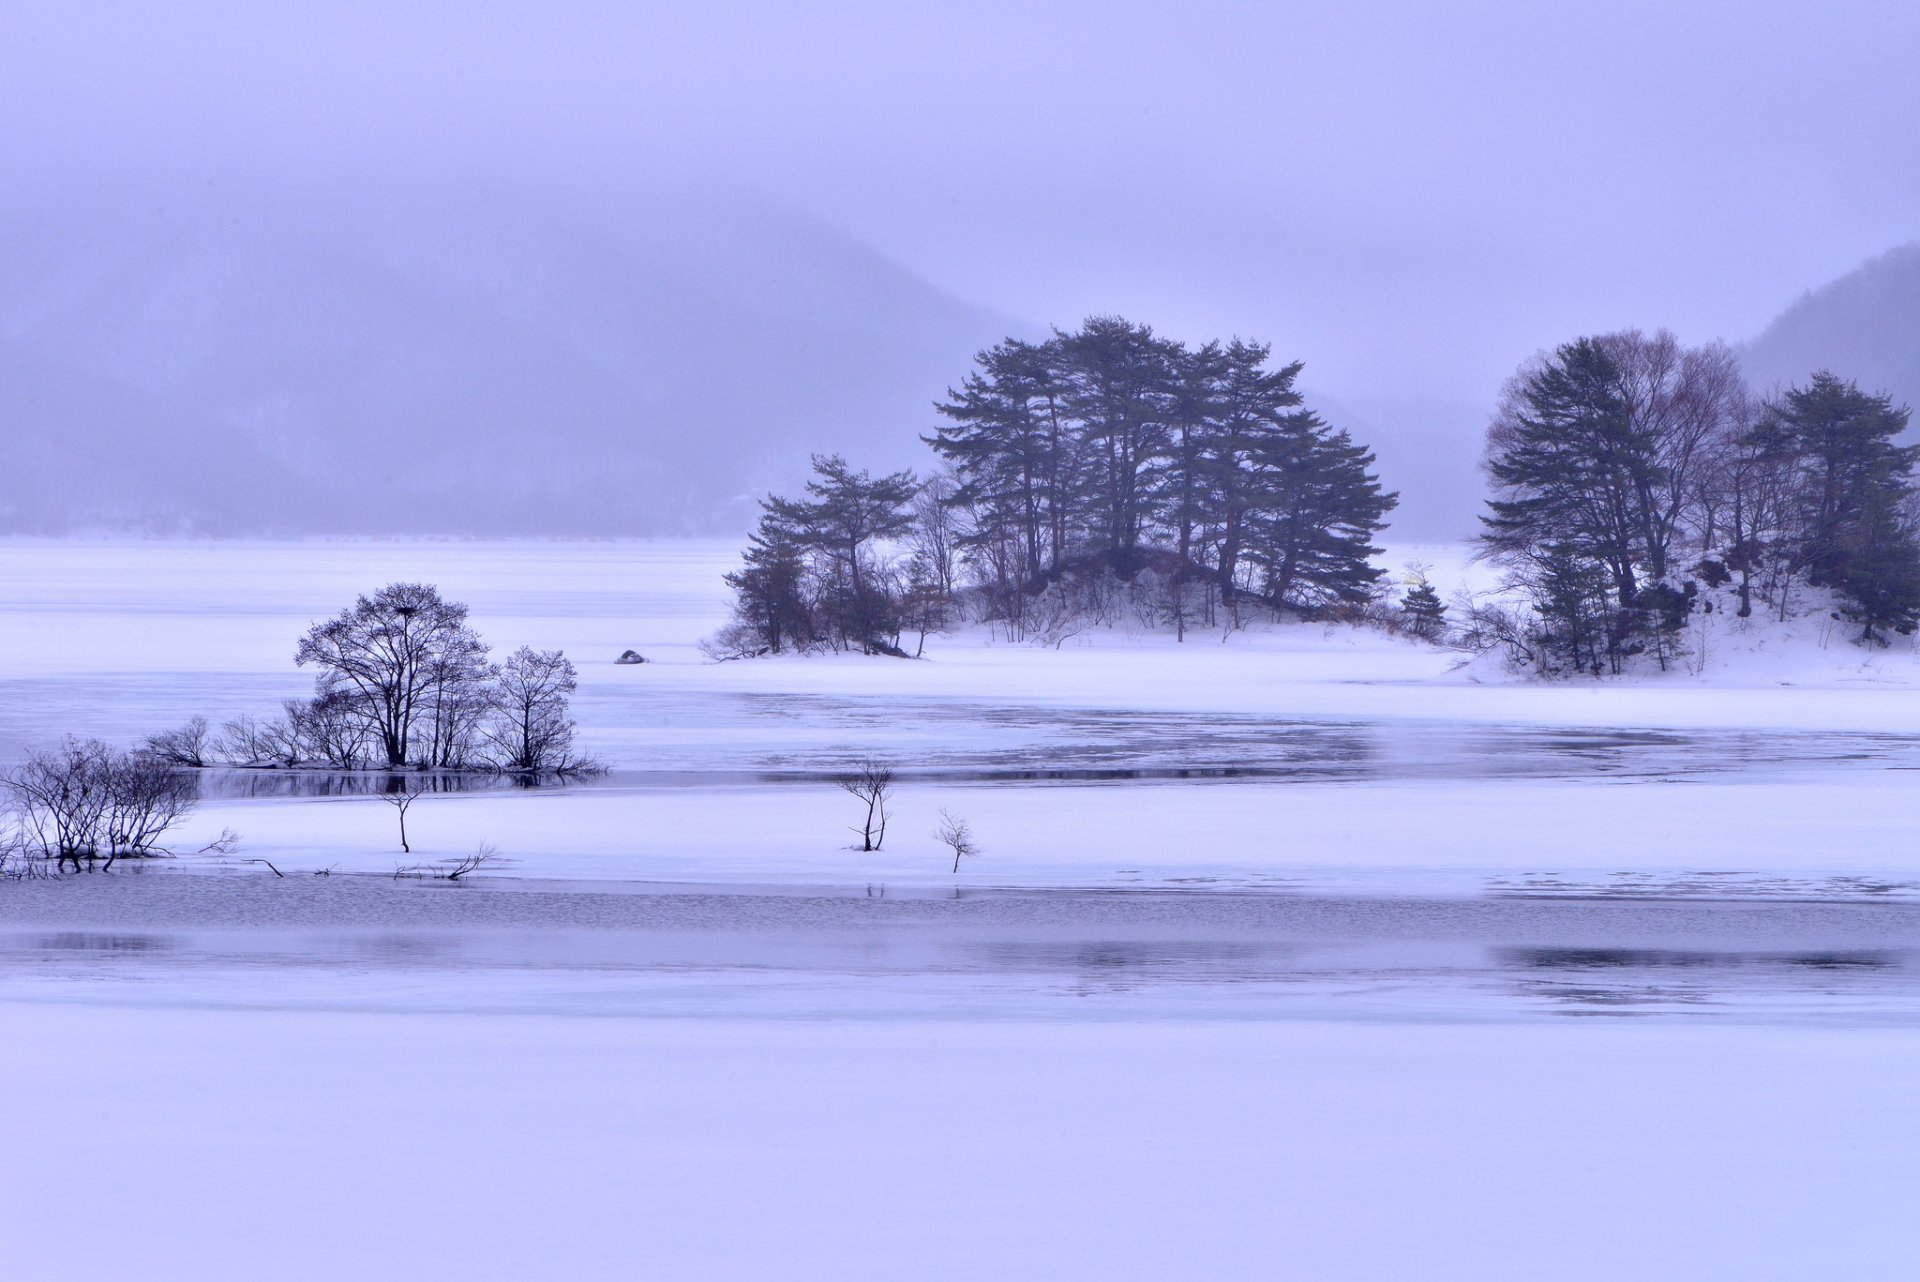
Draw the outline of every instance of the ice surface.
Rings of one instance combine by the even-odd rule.
[[[390,579],[437,581],[496,646],[564,646],[580,665],[582,737],[614,767],[605,782],[552,790],[480,789],[424,798],[409,816],[416,854],[398,852],[391,811],[346,781],[218,776],[172,858],[54,882],[0,882],[0,1080],[10,1081],[0,1212],[8,1275],[37,1279],[492,1278],[1908,1278],[1920,1264],[1905,1215],[1920,1187],[1920,1042],[1911,790],[1920,750],[1913,650],[1856,651],[1818,621],[1717,633],[1704,669],[1620,682],[1537,685],[1379,634],[1288,626],[1176,644],[1144,631],[1082,637],[1058,652],[970,635],[933,641],[928,662],[811,658],[711,665],[694,646],[721,621],[731,545],[57,543],[0,541],[0,758],[69,730],[126,741],[194,715],[260,714],[309,685],[290,657],[302,629]],[[886,851],[852,851],[832,770],[871,752],[903,767]],[[474,849],[495,841],[512,862],[471,885],[390,876]],[[929,831],[941,807],[969,817],[985,849],[957,875]],[[195,849],[228,826],[288,875]],[[1471,573],[1447,550],[1421,549],[1444,590]]]
[[[750,1021],[194,1010],[9,1004],[3,1063],[20,1096],[9,1109],[0,1217],[10,1275],[52,1282],[119,1276],[204,1282],[332,1282],[347,1277],[635,1279],[1297,1278],[1328,1282],[1426,1278],[1792,1282],[1828,1277],[1896,1282],[1920,1267],[1909,1215],[1920,1179],[1920,1123],[1911,1089],[1920,1043],[1912,1029],[1815,1034],[1778,1028],[1361,1024],[1357,1022]]]

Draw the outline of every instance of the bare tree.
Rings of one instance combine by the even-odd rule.
[[[1668,577],[1672,553],[1688,518],[1703,525],[1716,520],[1718,505],[1708,487],[1715,478],[1715,453],[1731,429],[1743,429],[1751,415],[1748,395],[1735,354],[1723,342],[1685,348],[1670,331],[1661,330],[1649,336],[1636,329],[1601,335],[1597,341],[1619,372],[1616,388],[1631,426],[1650,454],[1653,466],[1630,471],[1636,487],[1630,506],[1647,577],[1656,582]]]
[[[944,466],[922,483],[911,504],[913,524],[908,536],[913,555],[924,564],[930,582],[944,598],[951,599],[955,594],[961,547],[966,528],[956,499],[961,485],[950,467]]]
[[[415,751],[422,763],[439,768],[459,768],[477,763],[479,756],[485,721],[493,706],[495,668],[485,660],[486,647],[470,633],[467,641],[436,657],[428,664],[422,699],[423,744]]]
[[[524,645],[499,666],[491,716],[484,731],[496,761],[503,769],[530,773],[566,771],[574,765],[573,742],[576,726],[569,716],[569,698],[577,689],[577,671],[561,650],[538,651]]]
[[[301,640],[295,654],[296,664],[313,664],[359,696],[387,766],[405,766],[422,746],[416,740],[421,720],[431,720],[435,690],[446,675],[484,661],[485,647],[467,623],[467,607],[443,599],[432,585],[398,582],[358,601],[334,619],[313,626]]]
[[[890,798],[894,776],[894,768],[868,757],[853,771],[835,780],[839,787],[860,801],[864,807],[863,823],[850,829],[861,836],[863,853],[882,849],[887,825],[887,804]]]
[[[979,849],[966,819],[953,815],[943,807],[940,812],[940,821],[933,835],[953,852],[953,873],[958,874],[962,859],[979,854]]]
[[[151,735],[145,741],[142,751],[147,755],[176,766],[191,768],[204,768],[211,741],[209,723],[205,717],[196,715],[180,728]]]

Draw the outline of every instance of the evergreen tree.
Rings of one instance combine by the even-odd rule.
[[[1300,364],[1270,367],[1268,346],[1239,340],[1190,348],[1110,315],[1034,344],[1011,339],[977,354],[975,368],[934,407],[944,420],[926,440],[948,467],[940,489],[916,488],[909,472],[876,478],[851,469],[837,456],[818,456],[805,499],[771,498],[742,569],[728,579],[739,597],[735,624],[719,648],[730,653],[828,644],[890,649],[901,629],[935,619],[933,595],[952,603],[956,562],[974,578],[985,617],[1022,636],[1031,620],[1111,608],[1116,584],[1151,566],[1163,576],[1168,616],[1181,637],[1192,618],[1212,622],[1215,603],[1246,593],[1275,607],[1309,612],[1369,599],[1379,578],[1371,541],[1396,501],[1371,472],[1374,455],[1302,408],[1294,383]],[[926,562],[914,578],[875,550],[914,524],[904,506],[917,495],[920,534],[912,550]]]
[[[1656,465],[1647,434],[1637,431],[1620,390],[1620,372],[1599,341],[1585,337],[1565,345],[1520,380],[1490,432],[1486,468],[1495,488],[1480,541],[1492,556],[1516,568],[1539,563],[1550,544],[1557,560],[1586,559],[1607,570],[1618,605],[1631,607],[1638,589],[1636,570],[1646,559],[1639,497]]]
[[[1863,627],[1860,641],[1886,643],[1882,632],[1892,630],[1905,635],[1913,632],[1920,617],[1920,544],[1910,522],[1898,508],[1892,487],[1876,487],[1867,494],[1863,507],[1841,536],[1833,557],[1833,585],[1842,597],[1841,614]]]
[[[1545,657],[1558,656],[1575,670],[1599,675],[1603,671],[1619,672],[1621,659],[1614,632],[1609,578],[1604,567],[1584,552],[1558,543],[1543,547],[1526,585],[1542,625],[1538,641]]]
[[[767,649],[776,650],[787,619],[796,612],[795,583],[812,585],[811,625],[794,631],[797,647],[820,641],[866,651],[893,650],[902,621],[894,586],[876,556],[875,544],[905,534],[913,522],[909,507],[919,488],[910,470],[875,477],[854,469],[839,455],[813,456],[815,478],[806,484],[807,500],[770,497],[763,502],[765,512],[740,583],[728,580],[740,592],[744,583],[755,599],[743,602],[742,620],[770,639]],[[791,573],[796,551],[800,556],[800,576]]]
[[[1383,517],[1397,504],[1397,495],[1382,490],[1377,477],[1368,470],[1375,461],[1373,453],[1353,443],[1345,431],[1333,431],[1310,411],[1295,411],[1253,440],[1247,508],[1247,557],[1262,569],[1263,593],[1271,603],[1311,612],[1330,606],[1359,604],[1370,597],[1383,571],[1369,563],[1380,551],[1370,541],[1384,526]]]
[[[1445,616],[1447,608],[1430,582],[1420,577],[1401,598],[1400,609],[1407,630],[1416,636],[1429,641],[1437,640],[1446,634]]]
[[[1061,568],[1074,518],[1076,455],[1062,403],[1059,340],[1037,345],[1010,339],[977,355],[977,369],[935,409],[949,421],[924,440],[951,465],[961,484],[947,501],[975,513],[976,543],[1017,541],[1026,580]]]
[[[1224,442],[1224,400],[1228,358],[1218,342],[1210,342],[1196,350],[1176,349],[1171,356],[1173,373],[1168,400],[1169,441],[1165,472],[1164,510],[1178,569],[1182,576],[1202,549],[1198,546],[1203,529],[1217,504],[1211,491],[1218,475],[1209,463],[1221,453]]]
[[[1131,573],[1144,532],[1160,514],[1161,487],[1170,440],[1171,397],[1176,377],[1178,346],[1155,336],[1151,328],[1111,316],[1090,318],[1075,334],[1057,333],[1064,377],[1066,410],[1079,422],[1089,464],[1091,516],[1099,548],[1111,554],[1115,568],[1125,576]]]
[[[800,651],[813,645],[812,609],[806,597],[806,549],[798,533],[771,510],[764,512],[756,530],[751,534],[741,569],[723,577],[735,594],[734,621],[751,643],[748,648],[778,655],[785,643]]]
[[[1293,384],[1303,366],[1297,361],[1274,370],[1266,367],[1271,347],[1235,339],[1223,350],[1223,368],[1215,400],[1217,422],[1205,460],[1208,518],[1218,533],[1213,558],[1215,573],[1229,599],[1237,589],[1248,532],[1248,514],[1258,497],[1255,479],[1262,442],[1271,435],[1288,431],[1289,417],[1302,403]]]
[[[1911,471],[1920,455],[1920,446],[1897,446],[1893,441],[1906,427],[1911,413],[1904,407],[1896,408],[1886,395],[1873,396],[1823,370],[1805,387],[1790,389],[1779,402],[1769,406],[1752,439],[1767,456],[1788,461],[1795,477],[1794,502],[1799,563],[1816,585],[1838,585],[1849,577],[1848,561],[1865,547],[1884,545],[1894,510],[1911,490]],[[1873,536],[1862,529],[1870,523],[1880,527]]]

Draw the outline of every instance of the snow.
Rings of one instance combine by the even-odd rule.
[[[398,851],[392,810],[369,796],[250,796],[219,778],[167,861],[54,883],[0,881],[0,1079],[11,1083],[0,1205],[8,1275],[30,1278],[667,1277],[1907,1278],[1920,1262],[1905,1216],[1920,1186],[1920,1111],[1900,1086],[1920,1070],[1911,821],[1920,667],[1910,643],[1862,651],[1815,611],[1784,628],[1715,614],[1704,663],[1617,681],[1542,683],[1382,633],[1288,625],[1173,641],[1146,628],[1081,635],[1056,651],[971,633],[931,641],[926,662],[822,656],[711,664],[696,645],[722,621],[732,543],[190,542],[0,540],[0,760],[69,731],[126,742],[194,716],[264,715],[311,684],[290,658],[302,630],[393,579],[436,582],[498,649],[564,647],[580,666],[582,741],[614,769],[598,784],[424,797],[408,816],[415,854]],[[869,753],[903,768],[885,851],[850,850],[853,807],[830,772]],[[487,841],[512,860],[476,884],[390,880],[396,863],[436,864]],[[1442,594],[1489,581],[1454,548],[1393,548],[1386,564],[1424,563]],[[930,831],[942,807],[969,818],[984,848],[957,876]],[[286,873],[195,850],[226,827]]]
[[[9,1082],[34,1084],[31,1106],[11,1109],[0,1221],[12,1276],[55,1282],[123,1275],[211,1282],[370,1276],[424,1278],[970,1279],[983,1277],[1461,1279],[1908,1278],[1920,1264],[1908,1221],[1920,1171],[1920,1111],[1900,1084],[1920,1065],[1920,1036],[1909,1030],[1807,1036],[1770,1029],[1362,1025],[1340,1023],[782,1022],[130,1009],[11,1005],[1,1062]]]
[[[932,641],[929,661],[809,656],[712,664],[695,647],[724,618],[729,543],[66,543],[1,541],[0,756],[71,730],[126,741],[194,715],[266,714],[312,679],[289,662],[295,637],[361,592],[402,577],[437,582],[496,646],[563,646],[580,665],[583,743],[615,769],[609,782],[552,794],[499,792],[424,799],[409,817],[419,856],[399,853],[392,810],[368,797],[210,801],[176,844],[189,852],[231,827],[244,835],[244,854],[294,868],[381,872],[500,845],[518,876],[714,882],[945,885],[954,881],[931,831],[942,807],[968,817],[986,850],[959,875],[962,885],[1278,885],[1477,893],[1525,879],[1588,887],[1724,872],[1805,890],[1835,876],[1907,883],[1907,769],[1920,765],[1912,646],[1869,652],[1837,640],[1819,617],[1786,628],[1726,618],[1708,673],[1547,684],[1457,665],[1457,655],[1379,632],[1306,626],[1252,629],[1181,644],[1146,630],[1089,634],[1060,650],[995,642],[981,630]],[[825,774],[867,754],[895,762],[904,772],[885,853],[847,850],[852,809]],[[1387,563],[1422,563],[1442,590],[1487,579],[1453,548],[1401,548]],[[613,662],[629,646],[649,656],[641,667]]]

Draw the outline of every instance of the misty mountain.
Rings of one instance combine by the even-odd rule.
[[[1739,353],[1749,379],[1759,391],[1806,382],[1812,373],[1823,368],[1857,383],[1865,392],[1890,394],[1895,402],[1920,408],[1920,242],[1879,255],[1848,274],[1808,294],[1789,307]]]
[[[0,429],[8,442],[0,528],[53,531],[104,525],[224,533],[664,534],[740,530],[751,520],[754,494],[798,484],[811,451],[841,451],[864,467],[924,466],[932,401],[967,372],[974,352],[1023,326],[947,295],[828,225],[753,198],[702,192],[550,199],[476,183],[388,181],[380,188],[254,178],[242,182],[116,181],[0,195]]]

